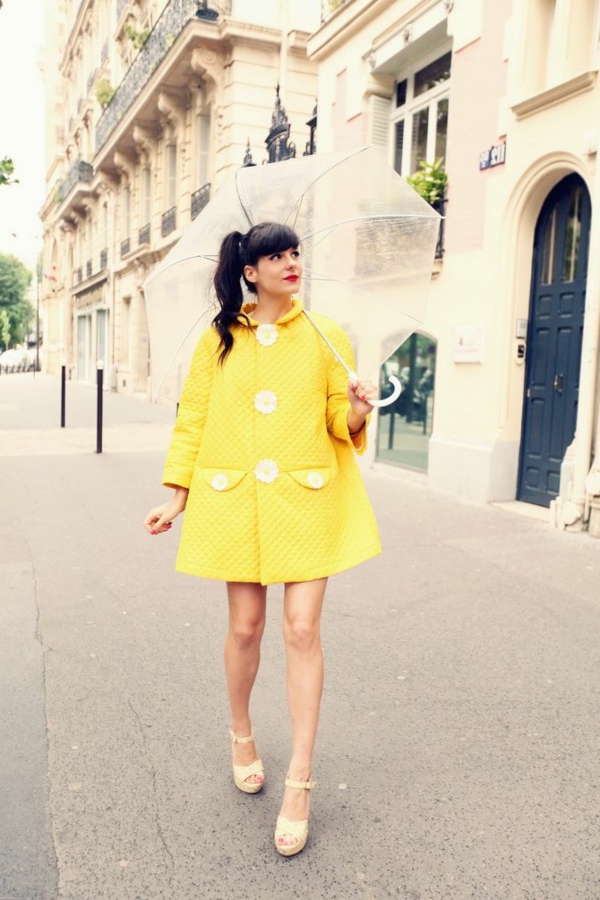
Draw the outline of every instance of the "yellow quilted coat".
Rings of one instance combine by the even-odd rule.
[[[365,428],[351,439],[347,425],[347,374],[304,314],[301,301],[293,300],[293,308],[273,325],[259,324],[250,317],[250,328],[242,318],[234,328],[234,346],[222,367],[218,362],[219,336],[212,327],[200,338],[183,392],[163,475],[163,484],[190,488],[176,565],[181,572],[222,580],[266,584],[317,579],[347,569],[381,552],[376,522],[353,453],[366,450]],[[354,363],[351,345],[343,330],[330,319],[311,313],[312,317],[352,368]],[[251,304],[243,309],[251,314]]]

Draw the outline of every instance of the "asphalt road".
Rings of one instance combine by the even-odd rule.
[[[94,455],[93,430],[81,423],[78,442],[55,428],[47,412],[52,379],[0,382],[0,677],[0,900],[354,900],[598,900],[600,896],[599,732],[600,694],[600,542],[586,536],[553,532],[542,522],[495,508],[462,503],[398,473],[370,472],[366,477],[382,531],[384,556],[330,580],[323,624],[326,684],[316,757],[309,843],[302,855],[285,861],[273,849],[272,838],[288,756],[290,732],[285,704],[280,588],[272,589],[262,663],[253,701],[254,728],[268,774],[264,792],[244,796],[232,786],[227,707],[221,657],[226,618],[223,585],[179,575],[172,570],[179,525],[168,535],[150,539],[139,525],[147,510],[165,496],[159,482],[171,415],[142,403],[133,417],[113,395],[106,398],[113,450]]]

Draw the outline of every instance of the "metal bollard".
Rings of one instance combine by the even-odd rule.
[[[64,429],[66,418],[66,362],[64,359],[61,366],[61,399],[60,422],[60,427]]]
[[[103,368],[104,364],[102,360],[97,361],[97,424],[96,447],[96,453],[102,453],[102,438],[103,416]]]

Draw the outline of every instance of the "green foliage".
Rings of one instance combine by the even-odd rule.
[[[137,50],[141,49],[146,42],[150,34],[150,29],[146,28],[138,32],[132,25],[125,25],[124,32],[126,36]]]
[[[9,157],[0,158],[0,185],[8,185],[16,183],[19,183],[17,179],[13,177],[14,169],[14,163]]]
[[[444,162],[442,158],[438,158],[432,163],[420,161],[418,171],[411,176],[406,178],[407,183],[413,187],[421,197],[431,204],[444,199],[447,183],[447,175],[444,169]]]
[[[107,79],[101,79],[96,83],[95,90],[96,98],[103,109],[107,107],[115,95],[116,90]]]
[[[10,322],[10,318],[6,309],[0,307],[0,349],[3,351],[9,348],[11,335]]]
[[[27,291],[32,279],[32,274],[21,261],[12,255],[0,254],[0,341],[7,347],[21,343],[25,340],[34,311],[32,306],[26,297]],[[8,319],[8,344],[2,335],[6,333],[6,319]]]

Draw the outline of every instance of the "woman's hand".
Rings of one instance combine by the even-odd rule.
[[[359,381],[355,383],[350,382],[347,390],[347,394],[351,407],[348,413],[348,427],[350,435],[354,435],[360,431],[364,424],[366,417],[374,408],[369,401],[377,399],[378,393],[377,387],[370,381]]]
[[[347,395],[353,411],[364,417],[373,411],[373,407],[369,401],[377,399],[378,395],[378,388],[370,381],[359,381],[355,383],[350,382],[348,386]]]
[[[167,532],[172,528],[172,520],[185,510],[188,494],[188,490],[183,488],[177,488],[174,496],[167,502],[151,510],[142,524],[151,535]]]

